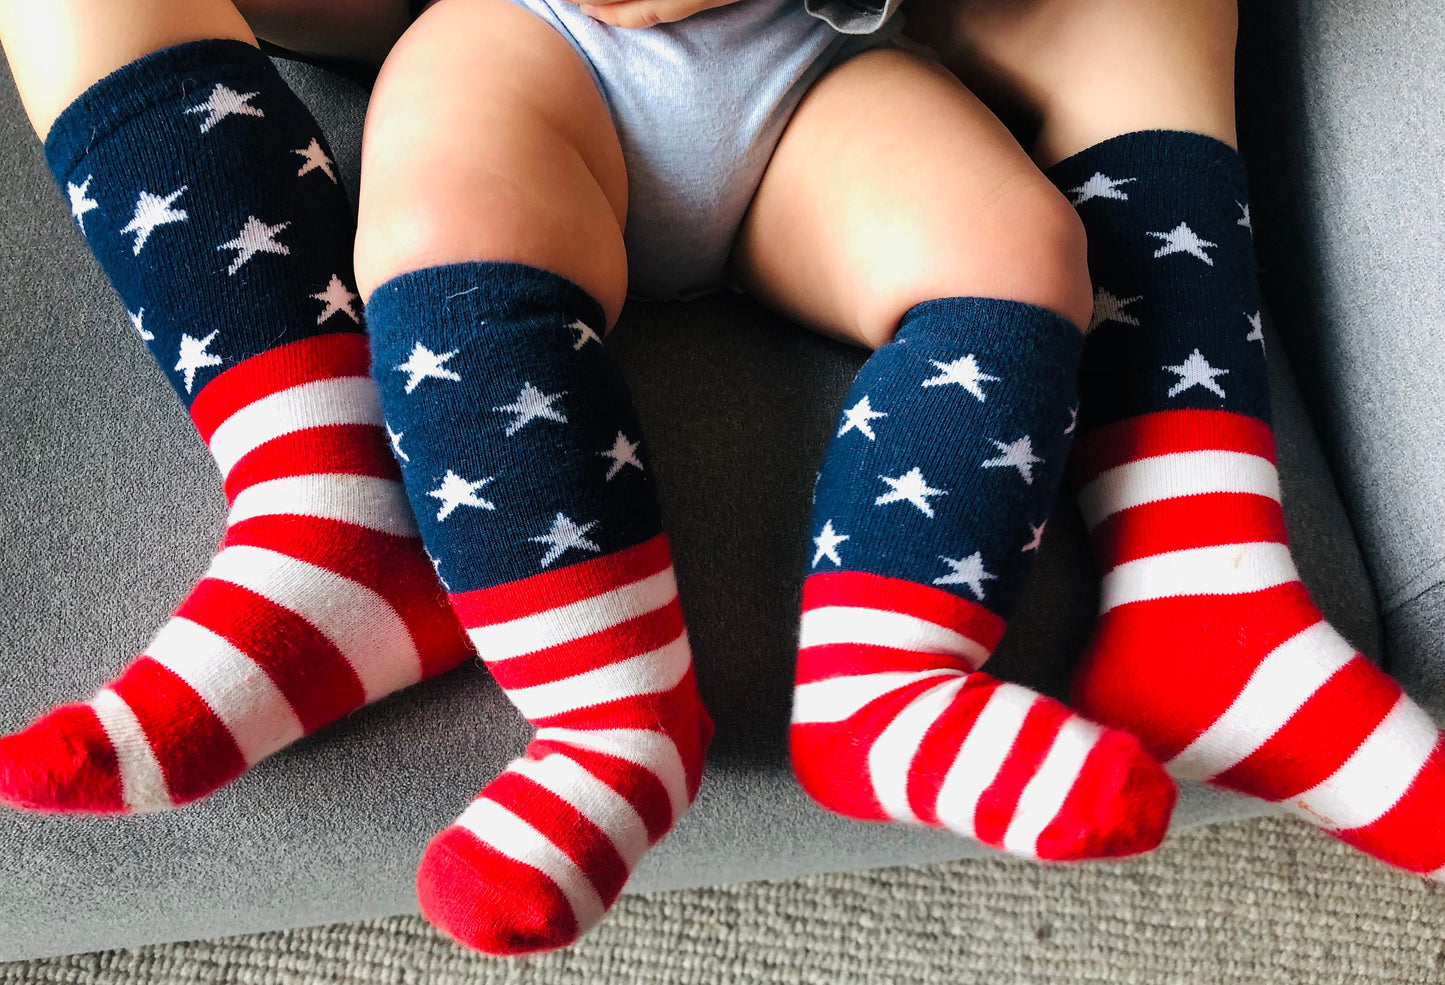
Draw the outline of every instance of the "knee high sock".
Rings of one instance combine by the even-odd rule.
[[[1165,832],[1176,792],[1165,774],[1128,733],[1099,728],[1050,699],[978,672],[1000,638],[1036,551],[1062,472],[1070,440],[1081,332],[1052,312],[1020,303],[975,298],[930,301],[907,312],[894,340],[877,350],[858,373],[823,463],[813,503],[814,546],[805,581],[791,735],[794,768],[803,786],[823,806],[853,818],[938,825],[1020,856],[1056,860],[1126,855],[1154,848]]]
[[[1432,720],[1325,622],[1300,582],[1288,549],[1279,499],[1245,177],[1238,153],[1212,138],[1175,131],[1147,131],[1112,138],[1054,166],[1050,177],[1072,198],[1087,228],[1097,303],[1081,379],[1082,410],[1073,466],[1081,505],[1103,576],[1100,623],[1076,678],[1076,702],[1082,712],[1135,733],[1174,774],[1286,804],[1325,830],[1368,853],[1414,873],[1445,875],[1445,747]]]
[[[417,879],[423,915],[465,944],[491,953],[512,954],[564,946],[592,927],[616,900],[637,861],[680,818],[696,794],[712,726],[698,695],[670,556],[656,501],[651,466],[625,384],[602,343],[603,311],[582,289],[548,272],[512,263],[467,263],[410,272],[379,287],[366,308],[374,336],[374,371],[421,534],[477,651],[515,707],[537,728],[535,739],[426,850]]]
[[[48,811],[110,812],[160,810],[203,796],[286,744],[379,697],[466,660],[470,650],[425,556],[387,444],[349,267],[354,225],[319,128],[263,55],[240,41],[207,41],[160,51],[121,69],[87,91],[59,117],[48,138],[46,153],[77,222],[130,313],[133,326],[171,380],[222,472],[231,513],[222,547],[198,585],[137,659],[88,703],[59,707],[20,734],[0,739],[0,803]]]

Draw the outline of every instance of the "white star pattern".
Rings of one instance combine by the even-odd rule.
[[[195,375],[199,369],[220,365],[222,358],[207,351],[209,346],[218,334],[218,330],[214,330],[202,340],[183,332],[180,342],[178,360],[174,371],[184,372],[184,380],[187,393],[192,391]]]
[[[477,491],[493,480],[494,476],[471,482],[448,469],[437,489],[429,491],[427,495],[439,499],[443,504],[436,517],[437,521],[445,521],[460,505],[476,509],[495,510],[495,503],[477,495]]]
[[[385,425],[388,436],[394,455],[402,461],[406,462],[410,461],[409,456],[401,449],[401,441],[404,436],[404,432],[394,432],[388,422]]]
[[[1212,367],[1196,347],[1182,364],[1175,366],[1164,366],[1163,369],[1178,375],[1181,379],[1172,386],[1167,395],[1172,398],[1196,385],[1201,386],[1222,398],[1226,396],[1225,391],[1215,381],[1215,377],[1228,374],[1229,370]]]
[[[88,197],[88,188],[94,176],[89,174],[84,181],[79,185],[67,181],[67,189],[72,214],[84,234],[84,215],[90,211],[99,208],[99,203],[95,200]]]
[[[228,268],[228,274],[233,275],[258,253],[272,253],[286,256],[290,253],[289,248],[275,239],[276,235],[288,227],[291,223],[285,222],[273,226],[260,221],[256,216],[250,216],[235,238],[218,246],[217,251],[235,249],[240,252]]]
[[[1237,220],[1236,225],[1241,226],[1249,230],[1251,237],[1253,233],[1250,206],[1246,203],[1235,202],[1241,210],[1242,216]]]
[[[845,415],[846,421],[837,433],[836,437],[841,437],[850,430],[857,430],[871,441],[875,440],[876,436],[869,423],[870,419],[888,416],[886,412],[879,412],[872,410],[869,396],[865,395],[861,400],[852,407],[845,409]]]
[[[461,376],[445,368],[443,364],[458,354],[458,349],[441,354],[435,353],[417,340],[407,360],[393,368],[394,371],[404,372],[408,374],[405,390],[405,394],[411,394],[424,379],[432,378],[461,382]]]
[[[1119,298],[1103,288],[1099,288],[1095,291],[1093,311],[1088,329],[1090,331],[1107,322],[1116,322],[1127,325],[1136,326],[1140,325],[1139,320],[1125,310],[1127,306],[1142,299],[1142,295],[1129,298]]]
[[[957,584],[966,584],[978,600],[982,602],[984,595],[983,581],[996,580],[996,576],[986,570],[982,561],[981,552],[976,552],[961,560],[940,556],[940,560],[949,565],[952,570],[949,574],[933,580],[934,585]]]
[[[300,149],[293,150],[292,153],[303,156],[305,162],[297,173],[298,177],[303,176],[313,171],[322,171],[335,185],[337,177],[333,169],[334,162],[328,157],[316,138],[312,138],[307,147]]]
[[[1187,253],[1213,267],[1213,260],[1204,250],[1208,247],[1217,247],[1216,243],[1200,239],[1187,224],[1181,221],[1177,226],[1167,232],[1146,232],[1149,236],[1164,240],[1164,245],[1154,252],[1153,257],[1160,258],[1177,253]]]
[[[1071,434],[1076,430],[1079,408],[1078,404],[1069,409],[1070,417],[1070,425],[1062,432],[1066,435]]]
[[[917,466],[908,472],[896,478],[881,475],[877,477],[890,486],[892,490],[877,498],[874,505],[879,506],[902,501],[909,502],[931,519],[935,514],[927,498],[932,495],[947,495],[946,491],[930,487]]]
[[[813,542],[816,546],[817,550],[812,560],[810,567],[815,567],[825,557],[841,568],[842,562],[836,551],[837,546],[851,537],[839,534],[832,527],[831,518],[825,524],[819,536],[813,538]]]
[[[248,101],[257,96],[259,92],[239,93],[218,82],[206,102],[185,110],[186,115],[206,113],[207,117],[202,122],[200,131],[203,135],[226,118],[233,115],[243,115],[263,118],[265,114],[259,108],[248,105]]]
[[[1263,331],[1262,320],[1262,312],[1257,311],[1254,315],[1245,314],[1245,316],[1252,326],[1252,330],[1245,337],[1245,341],[1256,341],[1260,343],[1262,352],[1267,352]]]
[[[535,419],[543,418],[561,423],[568,423],[565,415],[551,407],[552,403],[565,395],[566,391],[548,395],[535,387],[529,382],[525,382],[514,403],[491,408],[495,411],[516,413],[517,417],[512,420],[505,432],[506,436],[510,437]]]
[[[559,512],[553,520],[551,528],[547,534],[529,538],[533,542],[545,543],[552,545],[540,562],[540,567],[544,568],[556,560],[569,549],[584,549],[597,553],[601,553],[601,548],[583,535],[597,525],[596,520],[580,527],[563,513]]]
[[[337,274],[333,274],[326,288],[320,292],[310,295],[311,298],[323,302],[324,307],[315,324],[321,325],[329,318],[339,313],[345,313],[355,324],[360,324],[360,317],[351,305],[359,296],[351,292]]]
[[[1100,172],[1097,172],[1081,185],[1067,190],[1067,194],[1076,195],[1071,201],[1075,207],[1095,198],[1101,198],[1121,200],[1128,200],[1128,195],[1118,189],[1119,185],[1136,181],[1136,178],[1113,179]]]
[[[1026,553],[1032,551],[1038,551],[1041,547],[1042,538],[1047,522],[1037,525],[1030,524],[1032,539],[1022,548],[1021,553]]]
[[[997,457],[980,463],[982,468],[1004,467],[1015,468],[1027,484],[1031,485],[1033,477],[1032,466],[1041,463],[1045,460],[1034,455],[1030,437],[1026,435],[1008,444],[995,440],[990,441],[1001,454]]]
[[[143,328],[143,323],[145,309],[142,307],[138,312],[126,312],[135,330],[141,339],[146,342],[153,341],[155,337],[153,333]]]
[[[586,343],[594,341],[602,345],[602,339],[591,327],[579,319],[575,320],[566,327],[579,333],[573,347],[575,351],[580,350]]]
[[[631,442],[619,430],[612,448],[597,454],[613,459],[604,481],[609,481],[626,465],[633,465],[640,471],[646,471],[636,456],[636,451],[640,446],[640,442]]]
[[[974,354],[970,353],[949,363],[942,363],[935,360],[930,360],[933,366],[941,370],[941,374],[922,382],[921,386],[926,387],[956,384],[961,386],[981,402],[985,402],[985,394],[979,383],[985,381],[997,381],[1001,378],[982,372],[976,360]]]
[[[170,208],[186,190],[188,186],[183,186],[164,198],[142,190],[136,202],[133,216],[129,223],[118,232],[122,234],[135,233],[136,237],[133,247],[133,254],[138,256],[155,228],[159,226],[188,220],[187,210]]]

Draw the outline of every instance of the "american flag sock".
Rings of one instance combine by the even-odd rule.
[[[148,55],[95,84],[60,116],[45,149],[77,223],[128,309],[134,328],[171,380],[223,473],[230,521],[219,551],[200,582],[136,660],[89,702],[59,707],[19,734],[0,739],[0,802],[44,811],[109,812],[162,810],[202,797],[290,742],[380,697],[467,659],[469,647],[424,554],[384,432],[350,269],[352,218],[328,152],[312,118],[257,49],[238,42],[209,40]]]
[[[1110,139],[1056,165],[1050,176],[1072,199],[1085,223],[1096,296],[1093,331],[1083,361],[1080,435],[1073,464],[1081,506],[1103,576],[1100,622],[1075,681],[1078,707],[1103,721],[1132,730],[1177,777],[1199,780],[1290,806],[1325,830],[1376,857],[1412,872],[1445,876],[1445,747],[1431,719],[1326,623],[1301,584],[1287,546],[1270,426],[1265,357],[1244,167],[1236,151],[1212,138],[1175,131],[1146,131]]]
[[[1131,735],[1089,723],[1053,700],[978,671],[998,643],[1036,552],[1061,478],[1070,440],[1081,332],[1047,310],[1016,302],[972,298],[928,301],[907,313],[893,341],[876,350],[858,373],[823,462],[814,497],[812,553],[804,584],[791,740],[794,769],[806,791],[823,806],[852,818],[937,825],[1022,857],[1063,860],[1125,855],[1154,848],[1166,830],[1175,795],[1174,785]]]
[[[615,902],[637,861],[679,820],[697,793],[712,724],[700,701],[650,462],[626,385],[602,341],[604,312],[581,288],[553,274],[515,263],[463,263],[410,272],[377,288],[366,308],[374,334],[374,370],[420,529],[470,638],[504,693],[537,730],[534,741],[428,846],[417,876],[422,912],[434,924],[469,946],[500,955],[563,947],[595,925]]]

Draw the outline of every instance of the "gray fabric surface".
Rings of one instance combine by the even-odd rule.
[[[796,614],[812,477],[845,390],[864,354],[799,330],[734,297],[684,305],[634,307],[612,338],[653,447],[702,689],[719,727],[698,807],[641,867],[631,888],[651,890],[953,858],[978,852],[976,846],[939,832],[852,823],[814,809],[793,782],[785,754]],[[20,727],[51,703],[87,696],[129,660],[203,569],[222,528],[223,504],[215,469],[72,227],[6,81],[0,99],[0,220],[0,382],[8,398],[0,404],[0,534],[5,606],[0,635],[0,732]],[[414,910],[412,875],[421,847],[524,742],[523,724],[478,666],[398,695],[277,756],[216,797],[175,815],[80,821],[0,812],[0,960],[372,917]],[[1284,359],[1271,362],[1286,509],[1304,578],[1342,632],[1369,653],[1378,652],[1370,587]],[[1066,502],[1052,525],[1038,572],[996,660],[999,673],[1058,692],[1092,621],[1094,582],[1077,511]],[[362,94],[293,67],[290,71],[319,113],[354,184]],[[1181,825],[1248,815],[1260,805],[1191,787],[1175,816]]]
[[[1051,868],[993,859],[731,886],[623,899],[609,920],[571,950],[526,960],[498,960],[464,952],[413,917],[0,966],[0,985],[567,985],[957,985],[1097,985],[1104,982],[1149,985],[1368,985],[1445,983],[1445,889],[1386,869],[1294,820],[1264,819],[1191,831],[1175,838],[1151,858],[1114,865]]]
[[[1445,581],[1445,335],[1445,190],[1440,168],[1445,156],[1445,6],[1408,0],[1284,0],[1246,4],[1240,61],[1247,87],[1272,99],[1241,99],[1241,141],[1254,168],[1260,251],[1267,295],[1285,334],[1379,594],[1385,618],[1387,667],[1445,719],[1445,607],[1440,587]],[[1281,131],[1298,137],[1279,142]]]

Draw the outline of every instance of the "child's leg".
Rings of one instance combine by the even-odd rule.
[[[136,661],[88,703],[59,707],[21,734],[0,739],[0,802],[46,811],[154,811],[200,798],[291,741],[365,704],[464,660],[470,651],[422,549],[382,424],[351,272],[352,218],[316,123],[255,47],[229,3],[55,0],[42,5],[7,5],[5,42],[36,125],[48,134],[46,153],[81,231],[120,294],[136,332],[160,363],[220,466],[231,511],[225,540],[202,580]]]
[[[1077,362],[1090,307],[1081,229],[1067,202],[1040,175],[1002,126],[946,72],[899,51],[877,51],[854,58],[823,79],[803,102],[776,151],[737,246],[738,273],[760,296],[823,330],[878,349],[859,372],[823,464],[815,496],[812,550],[805,584],[792,732],[794,768],[808,792],[826,807],[854,817],[941,825],[1022,856],[1057,860],[1127,854],[1153,848],[1163,836],[1174,797],[1173,784],[1127,733],[1097,728],[1052,700],[977,672],[1000,638],[1051,509],[1070,439]]]
[[[373,338],[373,370],[422,535],[476,648],[519,711],[539,728],[535,740],[427,849],[417,886],[425,916],[470,946],[500,954],[563,946],[595,924],[616,899],[637,860],[676,822],[697,792],[711,726],[697,693],[666,537],[662,531],[648,455],[623,382],[601,339],[623,303],[626,273],[621,231],[626,189],[620,149],[601,97],[580,58],[550,26],[505,0],[443,0],[420,18],[388,57],[372,99],[366,131],[357,264]]]
[[[1082,710],[1134,732],[1177,774],[1284,803],[1350,844],[1409,871],[1445,877],[1445,745],[1432,720],[1325,622],[1300,583],[1287,547],[1276,473],[1245,174],[1232,144],[1234,5],[1230,0],[958,3],[955,38],[966,39],[966,50],[1031,97],[1042,128],[1035,155],[1074,202],[1088,230],[1097,324],[1084,360],[1080,433],[1075,469],[1080,499],[1104,576],[1101,621],[1075,681]]]

